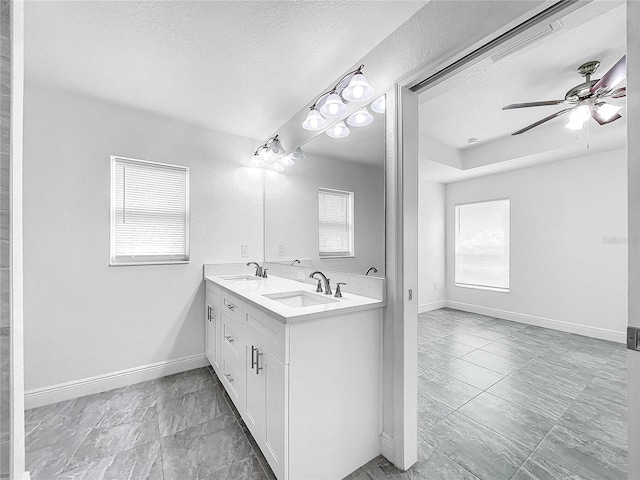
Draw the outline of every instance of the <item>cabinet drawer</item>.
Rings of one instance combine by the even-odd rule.
[[[222,304],[221,297],[222,295],[220,287],[218,287],[210,282],[206,282],[206,301],[220,308]]]
[[[234,296],[223,290],[222,295],[222,303],[220,307],[223,314],[234,321],[239,325],[241,325],[241,309],[244,305],[244,303]]]
[[[255,308],[245,305],[243,314],[244,316],[243,327],[256,344],[260,344],[265,348],[279,361],[284,364],[288,364],[288,353],[286,350],[286,325]]]

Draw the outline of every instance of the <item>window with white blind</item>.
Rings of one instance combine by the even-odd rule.
[[[510,238],[510,199],[501,199],[489,201],[455,205],[455,286],[475,288],[505,292],[509,292]]]
[[[111,198],[110,265],[185,263],[189,261],[189,167],[178,166],[112,156],[111,161]]]
[[[341,257],[354,256],[354,193],[350,192],[323,188],[319,188],[319,257]]]

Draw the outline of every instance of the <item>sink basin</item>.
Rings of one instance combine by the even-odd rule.
[[[253,275],[241,274],[238,274],[234,275],[225,275],[218,277],[224,280],[231,281],[254,281],[260,279],[260,277],[257,277]]]
[[[268,294],[262,295],[268,298],[290,307],[305,307],[338,302],[339,301],[328,296],[322,296],[302,291],[294,291],[290,292]]]

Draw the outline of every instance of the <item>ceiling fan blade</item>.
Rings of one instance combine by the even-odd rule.
[[[626,54],[597,82],[590,88],[591,93],[595,93],[601,91],[611,90],[626,77]]]
[[[622,98],[626,96],[626,87],[623,87],[619,88],[610,93],[610,96],[613,98]]]
[[[591,113],[592,118],[597,121],[600,125],[604,125],[612,122],[621,118],[622,118],[620,114],[618,113],[615,114],[608,119],[606,120],[596,111],[592,110]]]
[[[574,109],[576,107],[571,107],[562,110],[546,117],[526,127],[511,134],[512,135],[518,135],[527,131],[542,124],[559,116],[569,111]]]
[[[501,109],[504,110],[522,108],[540,106],[556,105],[564,103],[567,103],[566,100],[555,100],[551,101],[547,101],[533,102],[525,103],[511,104],[504,107]]]

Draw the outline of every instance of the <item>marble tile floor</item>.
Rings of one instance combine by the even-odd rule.
[[[443,309],[419,315],[419,362],[418,463],[404,473],[380,456],[348,476],[346,480],[459,480],[611,480],[626,479],[626,352],[623,345],[449,309]],[[211,368],[204,368],[25,412],[26,426],[27,466],[33,480],[100,480],[114,479],[185,480],[194,479],[273,480],[274,476]]]
[[[243,480],[274,480],[275,477],[210,366],[98,394],[26,411],[26,464],[33,480],[194,480],[198,479]]]
[[[450,309],[441,309],[419,315],[419,360],[418,463],[406,472],[398,471],[381,458],[351,476],[352,480],[392,478],[396,480],[412,479],[557,480],[627,480],[627,391],[626,350],[624,345]]]

